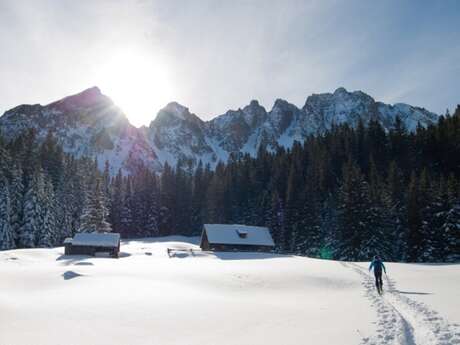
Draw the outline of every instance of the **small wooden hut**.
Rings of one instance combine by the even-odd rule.
[[[99,233],[95,232],[93,233],[79,233],[74,236],[74,238],[68,238],[64,240],[65,255],[80,255],[103,256],[108,256],[118,258],[120,250],[120,233]]]
[[[201,250],[224,251],[257,251],[268,252],[273,250],[275,245],[269,230],[268,228],[264,227],[251,226],[235,224],[204,224],[200,244]]]

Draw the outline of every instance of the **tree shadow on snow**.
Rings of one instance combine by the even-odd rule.
[[[411,292],[407,291],[393,290],[396,292],[402,294],[420,295],[430,295],[433,293],[419,292]]]
[[[84,255],[65,255],[63,254],[56,258],[56,261],[63,261],[63,264],[67,266],[70,265],[94,265],[94,263],[84,261],[90,259],[94,260],[98,259],[111,258],[111,257],[102,256],[100,257],[96,256]],[[119,254],[119,258],[123,258],[131,256],[132,254],[125,252],[120,252]]]
[[[73,279],[84,275],[77,273],[73,271],[67,271],[62,274],[62,275],[64,279],[64,280],[68,280]]]
[[[459,265],[459,263],[457,262],[441,262],[435,263],[437,262],[431,263],[427,262],[421,263],[416,262],[418,263],[406,263],[408,264],[412,264],[422,266],[446,266]]]
[[[63,264],[67,266],[70,265],[79,264],[83,264],[84,260],[90,259],[94,258],[94,257],[86,255],[64,255],[64,254],[55,259],[57,260],[55,261],[63,261]]]
[[[90,266],[95,265],[93,263],[89,262],[78,262],[73,265],[87,266]]]

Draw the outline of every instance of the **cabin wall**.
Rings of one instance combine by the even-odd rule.
[[[200,248],[205,251],[210,250],[209,242],[207,236],[207,235],[205,231],[203,231],[200,244]]]
[[[100,247],[94,246],[72,245],[66,245],[65,252],[66,255],[87,255],[94,256],[96,252],[106,252],[110,253],[111,256],[118,257],[119,251],[119,246],[117,247]]]
[[[72,247],[71,243],[66,243],[64,246],[65,251],[64,254],[67,255],[71,255],[71,247]]]

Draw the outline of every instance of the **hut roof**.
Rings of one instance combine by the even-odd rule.
[[[251,226],[235,224],[204,224],[204,230],[206,233],[209,243],[218,244],[248,245],[269,246],[274,246],[274,242],[268,228],[264,227]]]
[[[120,233],[98,233],[79,233],[75,235],[72,241],[72,245],[87,246],[110,247],[118,247],[120,239]]]

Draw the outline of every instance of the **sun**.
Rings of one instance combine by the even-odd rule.
[[[116,54],[110,57],[101,67],[98,72],[97,82],[103,93],[112,99],[125,113],[134,126],[148,125],[160,108],[164,107],[168,102],[172,101],[172,86],[167,64],[157,59],[142,54],[125,52]]]

